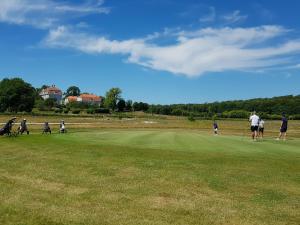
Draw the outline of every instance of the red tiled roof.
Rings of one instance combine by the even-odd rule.
[[[101,101],[102,98],[99,96],[91,94],[83,94],[79,96],[81,97],[83,101]]]
[[[77,96],[68,96],[67,98],[69,102],[76,102],[77,100]]]
[[[62,94],[62,92],[59,88],[52,86],[53,87],[49,87],[43,90],[43,91],[48,93],[49,94]]]

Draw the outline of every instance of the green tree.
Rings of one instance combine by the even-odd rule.
[[[132,111],[133,105],[132,107],[133,103],[132,100],[127,100],[125,105],[125,109],[128,111]]]
[[[23,112],[21,111],[31,112],[34,106],[36,95],[36,91],[30,84],[25,82],[22,79],[18,78],[14,78],[10,79],[4,78],[0,83],[0,111],[2,112],[6,111],[13,112]]]
[[[117,106],[117,102],[120,100],[122,91],[121,90],[120,88],[111,88],[106,94],[104,105],[105,107],[114,110],[112,111],[116,110]]]
[[[79,87],[75,86],[70,86],[67,90],[65,94],[65,97],[74,96],[80,96],[81,92]]]
[[[126,103],[124,99],[120,99],[117,104],[117,108],[119,112],[123,112],[126,106]]]
[[[50,109],[56,106],[57,104],[57,103],[56,99],[52,98],[47,98],[49,99],[44,100],[44,104],[47,109]]]

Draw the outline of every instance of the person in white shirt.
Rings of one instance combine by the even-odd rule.
[[[249,120],[251,122],[251,126],[252,138],[254,140],[256,140],[258,135],[259,121],[259,117],[257,116],[255,110],[250,117]]]
[[[263,138],[264,134],[264,127],[265,121],[262,119],[260,119],[259,122],[259,132],[258,136],[261,138]]]
[[[63,119],[60,124],[60,133],[66,133],[65,123]]]

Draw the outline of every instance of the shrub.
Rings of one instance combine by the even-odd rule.
[[[72,109],[72,113],[75,114],[80,114],[81,110],[79,109]]]
[[[97,108],[99,109],[95,109],[95,113],[100,114],[109,114],[110,112],[110,110],[106,108]]]
[[[54,109],[54,112],[57,113],[62,113],[64,111],[62,109],[58,108]]]
[[[87,114],[94,114],[95,113],[95,109],[91,108],[90,108],[86,110]]]
[[[194,114],[190,114],[188,117],[188,120],[192,122],[194,122],[195,121]]]

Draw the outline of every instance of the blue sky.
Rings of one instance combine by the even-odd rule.
[[[292,94],[296,95],[300,94],[300,15],[300,0],[255,0],[251,1],[229,0],[197,0],[108,0],[104,1],[94,0],[0,0],[0,78],[18,76],[38,87],[44,84],[54,84],[65,90],[68,86],[77,85],[82,91],[103,95],[110,87],[120,87],[123,91],[123,98],[159,104],[182,103],[200,103],[226,100],[276,96]]]

